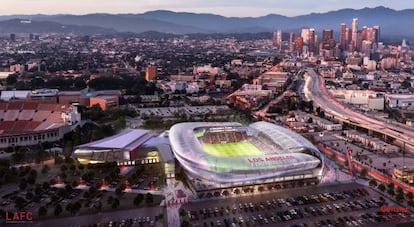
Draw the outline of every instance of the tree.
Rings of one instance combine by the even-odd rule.
[[[369,185],[372,187],[376,187],[378,185],[376,180],[375,179],[371,179],[369,182]]]
[[[121,186],[120,186],[116,188],[115,192],[118,197],[119,197],[123,194],[123,190]]]
[[[189,227],[190,225],[191,224],[187,221],[186,220],[182,221],[182,222],[180,226],[183,227]]]
[[[42,174],[46,174],[50,171],[50,167],[48,165],[44,165],[42,168],[41,172]]]
[[[114,198],[112,197],[114,196],[109,196],[107,199],[107,203],[108,205],[113,203]]]
[[[27,192],[26,196],[25,196],[27,200],[31,200],[33,197],[34,196],[32,192]]]
[[[73,205],[72,210],[72,214],[74,214],[78,212],[82,206],[81,202],[80,201],[76,201]]]
[[[235,189],[234,193],[238,195],[240,194],[240,189],[236,188],[238,189]]]
[[[152,204],[154,200],[153,195],[149,193],[147,193],[146,196],[145,200],[146,204]]]
[[[112,209],[116,209],[120,204],[120,202],[118,198],[114,198],[112,203],[111,206]]]
[[[76,170],[76,166],[73,164],[71,164],[69,168],[70,170],[70,171],[74,172]]]
[[[65,198],[68,194],[67,190],[64,188],[59,188],[56,194],[60,197],[63,198]]]
[[[67,166],[63,164],[61,167],[61,171],[64,172],[67,170]]]
[[[412,192],[408,192],[406,195],[406,198],[411,201],[412,199],[413,201],[413,193]]]
[[[378,187],[379,190],[383,192],[384,192],[386,188],[385,188],[384,184],[379,184]]]
[[[388,184],[388,189],[393,190],[394,192],[395,187],[394,182],[393,184],[392,182]]]
[[[133,202],[135,206],[139,206],[139,204],[143,201],[144,197],[142,194],[136,194],[138,195],[134,198]]]
[[[392,196],[396,194],[395,193],[394,189],[388,188],[387,193]]]
[[[61,205],[59,204],[57,204],[54,211],[54,215],[57,216],[61,213],[62,213],[63,210]]]
[[[402,188],[401,187],[397,187],[396,190],[397,194],[404,194],[404,192]]]
[[[399,202],[402,202],[404,199],[404,195],[401,193],[397,193],[395,198],[397,198],[395,199]]]
[[[43,206],[41,207],[40,207],[38,211],[38,215],[42,217],[46,215],[47,213],[47,208]]]
[[[71,213],[72,213],[73,205],[72,203],[68,203],[65,208],[65,210]]]
[[[10,74],[6,79],[7,84],[9,85],[13,85],[17,83],[18,74],[14,73],[16,74]]]
[[[50,186],[50,183],[46,181],[44,183],[43,181],[42,188],[45,190],[49,190]]]
[[[20,181],[19,186],[20,190],[24,190],[27,186],[27,183],[25,179],[24,178]]]
[[[26,203],[26,200],[20,197],[17,197],[15,200],[15,204],[18,209],[22,209]]]

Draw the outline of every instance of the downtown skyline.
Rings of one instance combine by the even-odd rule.
[[[177,1],[175,0],[166,2],[158,1],[136,2],[127,0],[111,1],[107,0],[99,1],[94,0],[82,1],[78,0],[70,1],[60,1],[58,5],[54,1],[48,0],[41,0],[33,1],[21,0],[17,1],[1,0],[0,15],[31,14],[75,14],[79,15],[95,13],[109,13],[113,14],[122,13],[141,13],[156,10],[169,10],[177,12],[208,13],[216,14],[231,17],[253,17],[262,16],[270,14],[277,14],[290,17],[312,13],[323,13],[346,8],[357,9],[368,7],[372,8],[382,6],[396,10],[400,10],[412,8],[409,2],[401,0],[385,2],[377,0],[363,1],[352,0],[346,2],[338,0],[330,0],[314,1],[298,0],[293,2],[271,1],[266,0],[252,1],[236,1],[232,0],[224,2],[214,0],[207,2],[198,0],[194,1]]]

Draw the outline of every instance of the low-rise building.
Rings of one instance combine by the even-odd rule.
[[[405,166],[401,168],[394,168],[393,176],[397,179],[403,182],[410,183],[410,184],[414,183],[414,166],[411,166],[407,167]]]
[[[381,151],[385,153],[396,153],[400,151],[400,147],[390,144],[389,144],[375,137],[370,136],[359,132],[355,130],[347,130],[345,131],[344,132],[346,137],[350,139],[355,140],[374,150]]]

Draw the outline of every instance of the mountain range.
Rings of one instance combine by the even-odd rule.
[[[414,9],[398,10],[382,7],[375,8],[351,9],[344,9],[322,13],[313,13],[305,15],[290,17],[274,14],[258,17],[228,17],[212,14],[201,14],[181,12],[175,12],[164,10],[151,11],[140,14],[98,14],[76,15],[63,14],[53,15],[22,15],[0,16],[0,32],[4,33],[35,32],[66,32],[71,31],[76,33],[93,34],[107,34],[119,32],[127,32],[140,33],[148,31],[176,34],[205,33],[244,33],[271,32],[279,28],[285,32],[293,31],[298,32],[301,27],[314,27],[319,33],[323,29],[332,29],[337,33],[342,22],[350,27],[353,18],[359,18],[359,27],[377,25],[381,26],[381,36],[406,37],[414,37],[414,30],[410,29],[414,21]],[[30,20],[32,23],[22,23],[18,20]]]

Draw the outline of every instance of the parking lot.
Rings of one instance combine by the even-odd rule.
[[[183,206],[186,217],[193,226],[259,226],[263,225],[274,226],[360,226],[387,225],[392,226],[399,222],[410,219],[411,213],[380,213],[380,208],[383,204],[389,207],[396,207],[397,205],[386,199],[376,192],[367,187],[353,183],[312,187],[312,191],[307,188],[302,188],[283,190],[275,193],[241,197],[232,199],[222,200],[214,200],[188,204]]]

